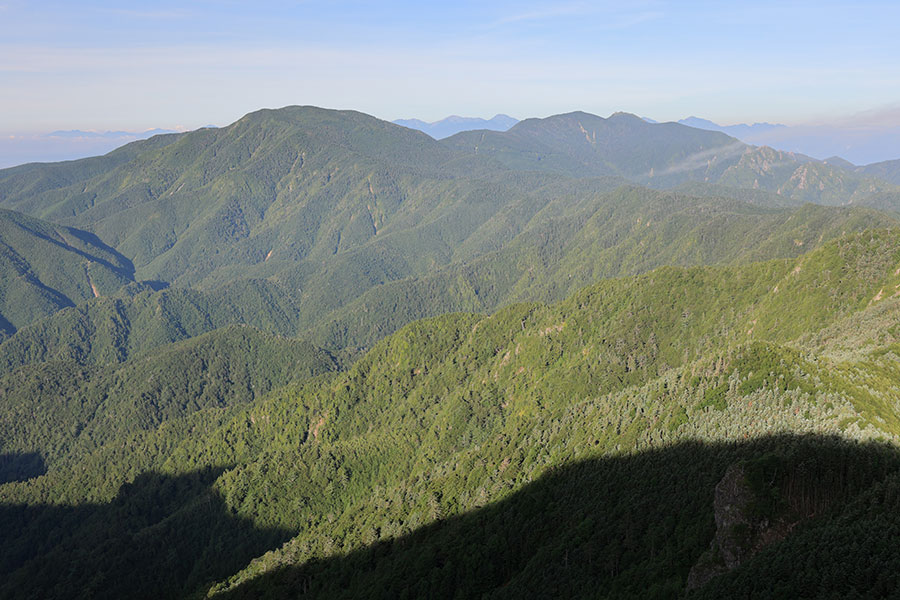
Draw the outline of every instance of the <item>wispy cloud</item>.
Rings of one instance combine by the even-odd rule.
[[[711,161],[719,162],[733,158],[742,154],[747,150],[747,146],[740,142],[730,144],[698,152],[687,157],[683,160],[669,167],[662,171],[654,173],[649,172],[645,173],[644,177],[663,176],[692,171],[708,166]]]
[[[149,19],[164,20],[183,19],[191,16],[189,12],[181,9],[159,10],[145,10],[123,9],[103,9],[104,13],[115,15],[138,19]]]
[[[900,102],[898,102],[868,110],[863,111],[841,118],[833,120],[831,124],[851,128],[873,128],[900,127]]]
[[[508,15],[498,20],[499,24],[527,21],[535,21],[590,14],[596,12],[596,7],[593,7],[586,3],[580,2],[578,3],[560,4],[519,13]]]
[[[609,6],[595,3],[579,2],[558,3],[504,16],[496,21],[495,25],[501,25],[530,22],[541,22],[576,17],[602,17],[602,21],[591,24],[603,29],[622,29],[634,26],[664,17],[664,13],[656,8],[656,3],[640,3],[636,6],[632,5],[624,11],[620,6]]]
[[[621,15],[603,24],[601,28],[606,29],[625,29],[639,25],[644,23],[661,19],[666,15],[660,11],[644,11],[646,12],[636,13],[628,15]]]

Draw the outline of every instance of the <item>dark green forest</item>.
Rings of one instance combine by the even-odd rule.
[[[723,598],[873,598],[898,594],[900,470],[900,193],[888,163],[850,169],[673,123],[653,124],[620,112],[606,119],[580,112],[522,121],[507,132],[466,132],[441,140],[352,111],[292,107],[251,113],[232,125],[134,142],[100,158],[0,169],[0,598]]]

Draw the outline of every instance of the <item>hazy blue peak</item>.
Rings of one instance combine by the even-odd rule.
[[[426,127],[432,124],[418,119],[398,119],[393,121],[394,124],[396,124],[407,127],[412,128]]]
[[[693,127],[706,129],[721,130],[723,127],[709,120],[700,118],[695,116],[690,116],[677,122],[679,123]]]
[[[739,124],[724,126],[715,123],[709,120],[700,118],[695,116],[690,117],[677,121],[682,124],[697,128],[724,132],[735,137],[739,137],[745,135],[755,134],[786,127],[785,125],[779,124],[772,124],[767,122],[748,124]]]
[[[429,123],[418,119],[399,119],[392,122],[396,124],[421,131],[436,139],[442,139],[463,131],[478,130],[506,131],[516,124],[518,120],[505,114],[498,114],[490,119],[452,115],[438,121]]]

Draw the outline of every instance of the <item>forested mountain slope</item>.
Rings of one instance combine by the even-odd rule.
[[[723,134],[675,124],[651,124],[621,112],[607,119],[581,112],[523,121],[507,132],[467,132],[439,142],[423,134],[352,111],[332,111],[306,106],[254,112],[227,127],[156,138],[118,150],[105,157],[55,165],[31,165],[0,171],[0,204],[42,218],[88,229],[133,261],[139,278],[210,287],[246,276],[283,276],[303,291],[336,285],[344,302],[373,284],[421,275],[461,257],[483,251],[487,239],[496,247],[511,239],[548,204],[566,197],[571,177],[607,176],[576,184],[589,193],[599,193],[627,181],[661,188],[687,182],[766,191],[783,206],[808,201],[830,204],[865,203],[868,197],[879,194],[878,208],[895,208],[896,187],[806,157],[746,146]],[[362,283],[351,289],[334,273],[350,272]]]
[[[896,185],[900,185],[900,159],[875,163],[855,168],[855,170],[868,176],[873,177],[892,183]]]
[[[85,231],[55,225],[12,211],[0,210],[0,339],[12,334],[18,329],[61,309],[100,295],[111,293],[133,280],[133,266],[129,260],[101,242],[97,237]]]
[[[13,207],[30,214],[40,214],[50,207],[42,206],[45,198],[56,198],[58,203],[60,197],[78,189],[78,184],[87,185],[87,182],[133,160],[141,153],[160,148],[177,141],[181,134],[154,135],[151,139],[136,141],[125,145],[103,156],[52,163],[31,163],[0,170],[0,201],[4,206]]]
[[[265,278],[242,279],[210,290],[171,288],[160,291],[133,285],[112,296],[95,298],[30,325],[0,345],[0,372],[48,360],[73,360],[82,364],[120,362],[163,345],[231,324],[244,323],[279,335],[299,335],[334,352],[349,351],[351,355],[414,320],[457,311],[491,311],[516,301],[555,301],[598,279],[641,273],[665,264],[683,265],[720,264],[796,256],[848,232],[898,225],[893,217],[866,209],[839,209],[809,205],[796,209],[767,209],[719,199],[701,199],[630,186],[597,193],[595,184],[580,182],[567,187],[568,194],[545,205],[517,235],[494,251],[485,251],[499,240],[491,235],[471,240],[479,249],[459,248],[459,259],[428,274],[379,283],[370,281],[344,261],[337,271],[328,270],[334,281],[316,277],[310,291],[296,293],[296,279],[284,273]],[[371,261],[372,247],[368,244],[356,255],[360,260]]]
[[[796,209],[765,209],[720,199],[706,200],[634,187],[624,187],[579,203],[578,209],[550,217],[549,210],[504,247],[471,260],[449,265],[425,276],[408,278],[378,286],[312,325],[308,337],[329,348],[366,347],[411,320],[462,310],[487,312],[516,301],[555,301],[599,279],[642,273],[662,265],[731,264],[799,255],[843,234],[873,227],[896,226],[895,218],[867,209],[836,209],[809,205]]]
[[[803,201],[895,207],[895,188],[811,159],[743,145],[725,135],[674,124],[650,124],[622,112],[606,119],[580,112],[523,121],[507,132],[469,132],[438,142],[421,133],[356,112],[292,107],[251,113],[228,127],[157,137],[125,146],[104,157],[46,165],[28,165],[0,171],[0,204],[90,231],[134,264],[136,278],[183,288],[164,297],[191,296],[185,307],[193,316],[162,311],[150,337],[132,336],[130,322],[150,321],[136,315],[134,290],[59,314],[22,335],[28,342],[11,342],[2,361],[12,366],[52,357],[122,360],[138,349],[184,338],[238,321],[283,334],[305,334],[334,350],[363,348],[411,320],[456,310],[490,310],[514,300],[556,300],[598,278],[636,273],[664,264],[697,264],[792,256],[840,232],[891,225],[888,216],[831,217],[794,227],[786,213],[768,215],[721,200],[729,196],[761,206],[798,205]],[[6,335],[38,318],[87,299],[81,291],[11,303],[28,313],[4,325]],[[621,186],[629,180],[661,187],[682,184],[690,195],[713,197],[704,201]],[[95,286],[99,295],[109,295],[116,286]],[[779,230],[767,240],[766,227]]]
[[[255,112],[226,128],[193,131],[167,144],[157,144],[96,175],[53,187],[47,183],[3,189],[3,204],[47,218],[86,226],[132,259],[144,278],[173,281],[190,269],[205,273],[222,264],[263,262],[266,257],[299,259],[317,251],[331,253],[369,238],[398,207],[407,178],[420,182],[419,171],[431,171],[451,157],[426,135],[354,112],[295,107],[284,110]],[[415,213],[414,206],[404,205],[404,213]],[[292,234],[279,239],[279,232]]]
[[[275,334],[289,334],[295,329],[297,309],[290,299],[260,280],[253,285],[243,285],[226,293],[207,293],[178,288],[155,291],[150,287],[133,284],[110,296],[95,298],[74,307],[64,309],[19,331],[0,345],[0,374],[24,365],[63,360],[86,364],[108,364],[121,362],[173,342],[184,340],[228,325],[247,324]]]
[[[39,363],[0,377],[0,392],[3,398],[0,413],[0,448],[5,452],[27,452],[38,447],[46,465],[53,469],[59,462],[130,432],[157,428],[162,422],[206,408],[225,408],[234,404],[248,402],[288,383],[336,370],[335,361],[329,354],[305,342],[268,335],[249,327],[229,326],[164,348],[120,365],[87,366],[71,361],[54,361]]]
[[[215,578],[223,582],[213,590],[246,597],[423,597],[459,592],[464,596],[682,597],[690,573],[729,570],[704,555],[715,535],[714,491],[732,466],[749,473],[748,496],[764,503],[768,522],[793,524],[786,535],[750,519],[755,534],[775,541],[708,586],[724,585],[773,555],[789,560],[812,536],[833,541],[820,547],[824,561],[839,561],[849,521],[867,505],[888,525],[858,530],[883,565],[896,559],[884,536],[895,524],[890,491],[900,460],[894,447],[856,440],[898,440],[898,333],[892,324],[900,314],[900,238],[895,230],[871,230],[838,239],[795,259],[723,267],[663,268],[635,277],[601,281],[556,304],[517,304],[490,316],[457,314],[416,322],[379,343],[348,371],[294,384],[244,403],[180,413],[147,430],[121,432],[33,479],[0,485],[0,517],[17,542],[3,549],[5,596],[26,590],[44,597],[175,597],[204,592]],[[870,594],[891,584],[890,571],[872,578],[853,564],[842,589]],[[228,579],[231,566],[290,536],[292,540]],[[781,593],[798,595],[805,579],[786,579]],[[779,584],[757,569],[756,590]],[[67,537],[35,543],[64,523]]]

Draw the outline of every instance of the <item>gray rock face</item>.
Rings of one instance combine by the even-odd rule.
[[[748,480],[744,466],[740,463],[731,465],[715,488],[714,509],[716,532],[709,549],[692,568],[687,581],[687,589],[694,589],[702,586],[713,577],[736,568],[768,545],[785,538],[800,521],[800,516],[785,506],[770,510],[761,510],[760,506],[766,503],[767,499],[761,490],[754,490]]]

